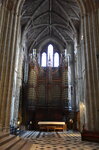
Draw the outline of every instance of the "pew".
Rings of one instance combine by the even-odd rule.
[[[81,135],[82,141],[88,141],[99,142],[99,132],[96,132],[84,130],[81,132]]]

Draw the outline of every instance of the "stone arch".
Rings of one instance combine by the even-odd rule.
[[[61,45],[61,44],[56,41],[56,40],[52,38],[49,38],[45,40],[41,43],[39,48],[38,49],[39,53],[40,51],[44,45],[46,45],[48,43],[52,42],[56,44],[57,46],[58,44],[59,50],[63,50],[64,49]]]

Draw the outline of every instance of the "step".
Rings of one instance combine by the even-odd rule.
[[[9,150],[22,139],[18,138],[20,137],[16,137],[14,138],[8,142],[1,146],[0,145],[0,150]]]
[[[29,137],[32,133],[31,131],[25,131],[23,135],[21,137],[25,138],[24,139]]]
[[[30,150],[33,144],[33,143],[28,141],[21,150]]]
[[[23,146],[28,142],[25,140],[21,139],[20,141],[11,148],[9,149],[12,150],[21,150],[22,147],[23,149]]]
[[[27,133],[24,138],[29,138],[29,136],[33,133],[31,132],[27,132]]]
[[[30,132],[26,131],[24,135],[22,137],[26,138]]]
[[[0,139],[1,139],[9,135],[9,132],[0,132]]]
[[[26,132],[21,135],[22,139],[23,137],[24,139],[27,134],[27,132]]]
[[[28,134],[30,135],[26,138],[31,138],[34,132],[32,130],[31,134]]]
[[[0,140],[0,146],[8,142],[14,138],[16,136],[14,135],[10,135],[6,137],[5,137]]]

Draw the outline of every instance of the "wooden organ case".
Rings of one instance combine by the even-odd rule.
[[[26,115],[25,119],[25,123],[27,124],[31,121],[33,125],[32,126],[33,129],[38,129],[38,124],[36,124],[40,121],[63,121],[63,115],[65,110],[68,106],[68,84],[67,71],[67,67],[62,67],[62,66],[54,68],[50,67],[40,67],[37,65],[30,64],[29,73],[29,77],[27,86],[26,90],[25,105],[25,115]]]

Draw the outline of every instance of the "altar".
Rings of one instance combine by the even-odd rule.
[[[54,121],[56,122],[52,121],[39,121],[38,123],[40,131],[41,130],[50,131],[54,131],[58,130],[61,131],[59,130],[63,131],[66,130],[66,126],[65,122],[58,122]]]

